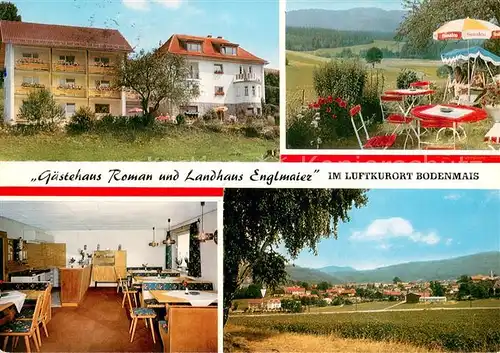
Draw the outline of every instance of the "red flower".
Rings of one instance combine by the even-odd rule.
[[[336,119],[337,117],[334,113],[332,116],[333,119]]]
[[[342,99],[338,97],[335,99],[336,100],[334,101],[340,105],[342,101]]]
[[[329,113],[331,112],[331,107],[327,107],[326,112]]]
[[[332,103],[333,102],[333,98],[330,94],[327,99],[328,103]]]
[[[309,103],[308,106],[309,109],[312,109],[314,107],[314,103]]]
[[[340,101],[339,103],[338,103],[341,108],[345,108],[347,107],[347,103],[345,101],[341,100]]]

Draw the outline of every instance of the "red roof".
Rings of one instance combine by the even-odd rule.
[[[299,287],[287,287],[283,290],[285,290],[285,292],[304,292],[306,291],[305,288]]]
[[[0,39],[2,43],[10,43],[18,45],[68,48],[91,49],[110,51],[117,51],[132,52],[132,47],[117,29],[106,29],[45,24],[9,21],[0,21]]]
[[[210,58],[219,60],[234,61],[241,61],[262,64],[267,64],[267,61],[256,56],[245,50],[235,43],[233,43],[223,38],[204,37],[178,34],[174,34],[168,39],[169,40],[158,49],[161,51],[166,51],[175,54],[199,57]],[[201,43],[201,52],[196,52],[188,51],[186,47],[186,42]],[[225,55],[220,52],[220,46],[232,47],[236,47],[236,55]]]
[[[383,293],[384,295],[393,296],[398,296],[402,295],[402,293],[398,291],[384,291]]]

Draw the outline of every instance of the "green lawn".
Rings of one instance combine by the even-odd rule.
[[[385,48],[392,51],[399,52],[404,43],[395,41],[379,40],[374,40],[373,43],[345,47],[333,48],[326,48],[320,49],[310,52],[315,55],[322,56],[326,56],[340,53],[344,50],[350,49],[354,53],[358,54],[362,51],[367,50],[373,47],[377,47],[381,49]]]
[[[201,129],[173,128],[171,132],[163,135],[152,135],[144,132],[124,133],[119,135],[103,134],[88,134],[72,136],[61,133],[52,134],[16,135],[0,131],[0,160],[42,161],[255,161],[264,161],[267,150],[279,148],[279,139],[269,140],[261,138],[250,138],[234,133],[213,132]]]
[[[394,302],[382,301],[378,302],[374,301],[376,302],[371,302],[356,304],[340,306],[313,307],[310,308],[310,312],[337,312],[347,311],[378,310],[382,310],[398,303],[399,302]]]
[[[481,300],[465,301],[449,301],[442,303],[428,303],[402,304],[394,308],[394,310],[401,309],[417,309],[442,308],[457,308],[480,307],[496,307],[500,307],[500,299],[479,299]]]

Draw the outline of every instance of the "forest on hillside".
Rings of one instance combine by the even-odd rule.
[[[358,52],[352,51],[349,47],[360,45],[368,45],[374,43],[378,40],[391,41],[395,41],[396,33],[380,32],[346,31],[320,28],[292,27],[286,27],[286,49],[293,51],[312,51],[320,49],[337,48],[344,48],[346,49],[335,53],[324,53],[317,54],[326,57],[350,58],[359,56],[364,57],[366,50]],[[464,42],[453,42],[449,41],[434,42],[424,50],[415,50],[402,40],[399,51],[395,51],[388,48],[381,48],[384,58],[411,58],[420,59],[439,60],[441,53],[458,48],[462,48],[467,44]],[[481,41],[471,41],[469,45],[482,45]]]

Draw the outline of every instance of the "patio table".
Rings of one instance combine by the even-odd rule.
[[[413,89],[407,88],[409,89],[400,89],[390,90],[385,92],[386,95],[393,95],[405,97],[404,102],[405,106],[401,107],[403,112],[405,112],[405,116],[408,116],[411,110],[418,103],[422,97],[431,95],[435,93],[435,91],[430,89]]]
[[[213,303],[217,302],[217,293],[212,291],[189,291],[192,293],[199,293],[197,294],[186,294],[184,290],[173,290],[169,291],[155,290],[149,291],[153,297],[160,303],[165,304],[189,304],[192,306],[208,306]]]
[[[417,120],[417,135],[419,146],[421,146],[421,135],[420,131],[422,125],[430,127],[441,128],[451,128],[454,132],[453,137],[455,143],[455,137],[459,124],[470,123],[481,121],[487,118],[487,112],[483,109],[464,105],[444,104],[440,105],[434,104],[428,105],[418,106],[412,109],[411,113]],[[443,108],[451,108],[449,112],[442,111]]]

